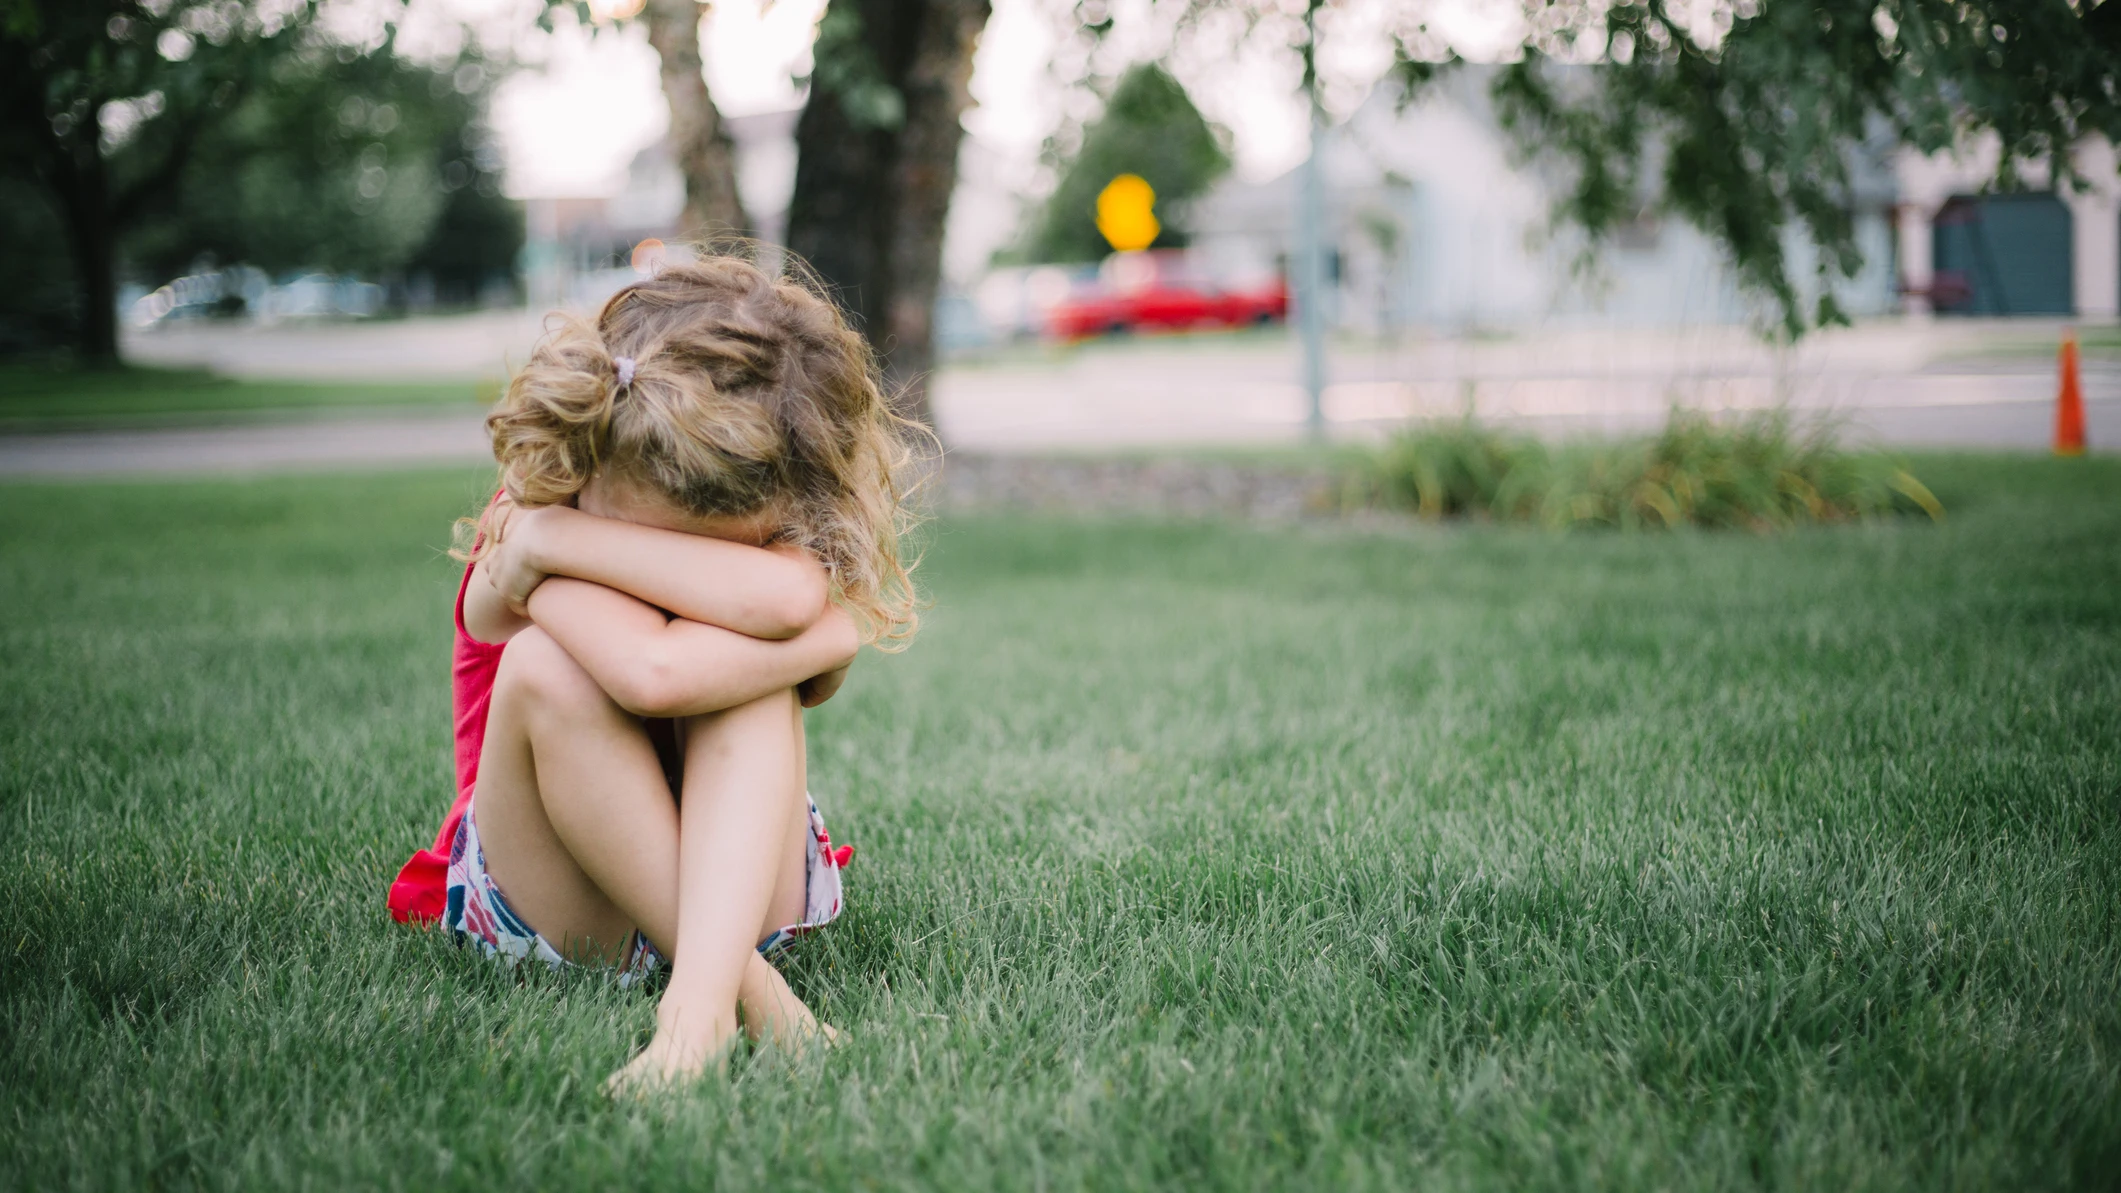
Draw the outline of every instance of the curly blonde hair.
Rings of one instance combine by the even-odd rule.
[[[833,599],[857,618],[866,640],[886,650],[902,649],[918,627],[917,599],[902,541],[914,520],[905,503],[912,442],[934,442],[927,429],[896,414],[885,396],[871,348],[793,257],[775,274],[723,248],[662,269],[618,291],[592,322],[559,314],[487,419],[503,488],[516,505],[532,508],[570,502],[600,469],[612,469],[685,512],[701,516],[777,513],[782,525],[778,538],[805,548],[827,565]],[[633,375],[621,385],[619,358],[631,358]],[[475,536],[462,558],[477,559],[484,542]]]

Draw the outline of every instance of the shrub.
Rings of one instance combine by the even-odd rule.
[[[1578,442],[1551,448],[1530,435],[1486,427],[1471,417],[1417,424],[1397,434],[1348,479],[1353,503],[1411,510],[1424,517],[1471,516],[1537,522],[1553,527],[1608,526],[1625,529],[1693,526],[1765,530],[1917,512],[1941,519],[1944,510],[1933,495],[1895,459],[1883,453],[1847,450],[1839,443],[1839,424],[1822,418],[1801,426],[1784,409],[1725,419],[1675,407],[1657,436],[1608,442]]]
[[[1419,424],[1392,437],[1374,460],[1362,489],[1369,503],[1411,510],[1430,518],[1481,513],[1502,514],[1503,494],[1530,497],[1514,479],[1543,471],[1542,449],[1538,441],[1485,427],[1470,417]]]

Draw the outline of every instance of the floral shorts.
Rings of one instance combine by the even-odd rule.
[[[488,872],[475,823],[475,802],[467,807],[451,849],[443,925],[511,967],[529,956],[558,969],[569,964],[556,948],[518,915]],[[756,946],[761,955],[772,958],[784,951],[799,937],[836,919],[842,908],[842,868],[852,859],[852,846],[833,847],[814,801],[808,807],[811,838],[807,852],[806,909],[802,922],[776,929]],[[645,937],[636,931],[618,967],[621,986],[630,986],[665,965],[664,957]]]

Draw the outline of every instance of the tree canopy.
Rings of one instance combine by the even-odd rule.
[[[1098,194],[1119,174],[1142,176],[1154,189],[1162,228],[1153,247],[1175,247],[1185,244],[1183,221],[1171,218],[1228,170],[1230,161],[1221,139],[1199,112],[1179,82],[1158,65],[1144,64],[1133,67],[1122,76],[1100,117],[1085,129],[1080,149],[1064,164],[1059,183],[1040,211],[1023,252],[1029,259],[1044,262],[1089,262],[1103,259],[1112,250],[1096,225]]]
[[[188,170],[125,238],[128,260],[152,276],[182,270],[199,254],[256,265],[270,272],[313,269],[380,277],[428,262],[430,252],[449,259],[482,256],[506,269],[521,241],[520,216],[499,196],[498,157],[478,131],[490,71],[475,60],[422,66],[382,50],[341,60],[328,52],[282,63],[271,88],[250,95],[201,135]]]
[[[361,45],[330,38],[317,26],[317,0],[107,0],[101,3],[0,0],[0,161],[7,164],[7,217],[0,224],[0,256],[26,283],[0,305],[0,337],[18,342],[68,337],[91,359],[115,359],[115,285],[121,270],[158,281],[204,257],[277,271],[323,269],[379,276],[417,266],[434,275],[439,290],[469,297],[487,273],[508,269],[521,242],[521,216],[498,191],[498,157],[484,144],[480,123],[495,71],[472,46],[449,58],[418,63],[398,54],[392,25]]]

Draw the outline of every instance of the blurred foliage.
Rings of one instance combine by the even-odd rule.
[[[498,160],[484,144],[480,121],[496,70],[468,49],[452,60],[414,63],[396,53],[393,24],[403,5],[387,1],[373,8],[381,26],[359,44],[334,39],[321,30],[317,0],[0,0],[0,146],[9,210],[0,221],[0,258],[19,283],[0,303],[0,349],[69,340],[89,360],[116,359],[116,287],[122,272],[152,285],[204,258],[284,272],[318,269],[383,276],[399,271],[426,270],[440,293],[470,297],[489,275],[508,272],[521,241],[521,215],[497,191]]]
[[[1175,247],[1184,245],[1183,205],[1203,192],[1230,167],[1230,159],[1216,130],[1206,122],[1178,82],[1158,65],[1138,65],[1123,75],[1101,116],[1085,130],[1081,147],[1063,167],[1058,186],[1039,213],[1020,256],[1035,262],[1095,262],[1113,251],[1096,226],[1097,195],[1115,177],[1127,172],[1146,179],[1156,192],[1156,215],[1164,226],[1153,247]]]
[[[850,125],[856,129],[895,132],[904,127],[906,108],[904,94],[890,83],[866,32],[861,11],[855,4],[829,5],[819,19],[814,46],[812,80],[825,93],[833,96]]]
[[[316,270],[378,278],[424,270],[468,300],[488,276],[509,272],[523,239],[521,207],[499,195],[499,154],[485,145],[480,125],[492,71],[472,57],[423,66],[396,56],[387,45],[363,54],[306,53],[279,63],[272,87],[253,92],[202,133],[183,177],[145,215],[124,240],[126,262],[150,281],[183,272],[202,256],[254,265],[274,274]]]
[[[0,290],[0,355],[70,342],[78,332],[78,296],[65,226],[46,191],[31,177],[10,170],[0,173],[0,276],[9,280]]]
[[[1937,499],[1895,459],[1882,453],[1850,451],[1840,445],[1835,424],[1822,420],[1800,427],[1786,410],[1772,410],[1726,420],[1675,407],[1660,435],[1649,438],[1550,447],[1530,435],[1487,428],[1472,418],[1422,423],[1403,431],[1349,473],[1344,491],[1346,503],[1409,510],[1429,519],[1464,516],[1537,523],[1558,529],[1598,526],[1626,529],[1697,527],[1769,530],[1906,513],[1944,516]]]
[[[2055,160],[2069,176],[2068,148],[2085,134],[2121,140],[2121,5],[2051,0],[1765,0],[1709,6],[1663,0],[1535,0],[1527,5],[1534,33],[1523,58],[1502,72],[1494,86],[1502,117],[1526,152],[1564,164],[1569,177],[1560,212],[1598,240],[1654,211],[1668,209],[1725,245],[1745,285],[1770,301],[1779,333],[1792,338],[1814,324],[1846,323],[1828,283],[1862,268],[1851,219],[1852,152],[1863,141],[1939,152],[1991,131],[2003,146],[1996,186],[2011,189],[2025,160]],[[1792,277],[1786,233],[1802,230],[1821,250],[1811,285]],[[1556,67],[1589,53],[1600,61],[1590,72]]]

